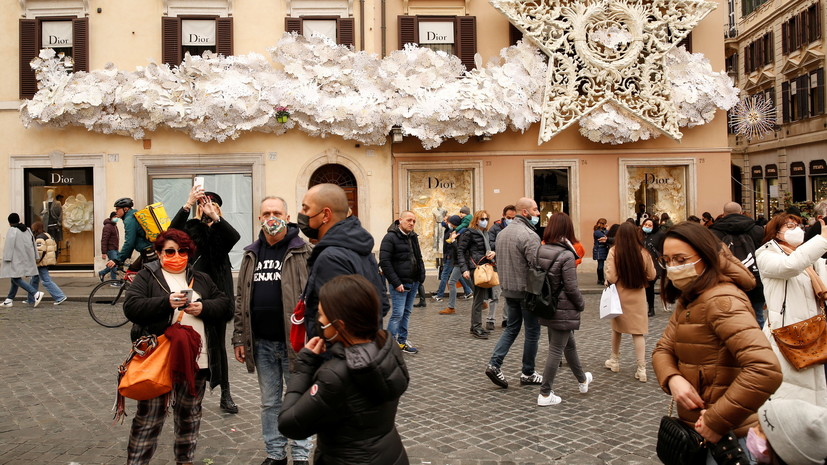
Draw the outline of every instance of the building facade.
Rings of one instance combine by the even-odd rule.
[[[536,199],[542,211],[541,227],[552,212],[563,211],[570,214],[590,256],[592,227],[601,216],[613,223],[635,216],[640,204],[653,214],[667,212],[676,221],[704,211],[717,211],[730,197],[730,159],[724,111],[709,124],[684,129],[681,142],[665,137],[619,145],[598,144],[581,136],[574,125],[538,146],[539,123],[523,133],[510,131],[472,138],[464,144],[451,140],[427,151],[416,138],[389,133],[385,145],[367,145],[337,137],[314,138],[296,130],[280,135],[250,132],[227,142],[199,142],[169,128],[149,132],[143,140],[88,131],[84,127],[24,128],[20,120],[20,103],[34,94],[38,87],[28,63],[46,46],[73,58],[66,66],[74,71],[102,69],[110,62],[123,71],[145,66],[150,61],[175,65],[187,53],[217,52],[224,55],[258,53],[264,55],[287,32],[324,34],[339,43],[382,56],[411,43],[457,55],[467,69],[474,68],[477,53],[485,63],[521,37],[506,18],[484,0],[401,0],[397,1],[307,0],[157,0],[137,3],[90,0],[1,0],[9,13],[1,19],[5,31],[19,31],[19,40],[0,44],[0,54],[16,65],[0,69],[5,86],[0,91],[0,162],[9,168],[0,172],[0,214],[19,212],[26,223],[49,219],[43,214],[62,195],[61,253],[58,269],[85,272],[100,264],[100,232],[116,198],[133,197],[138,207],[162,200],[171,216],[183,203],[195,176],[205,177],[205,188],[222,196],[225,216],[243,235],[233,262],[240,260],[240,249],[256,237],[258,200],[267,194],[284,196],[294,221],[304,192],[315,183],[334,182],[346,189],[353,211],[378,241],[402,209],[416,212],[424,256],[432,262],[440,256],[438,219],[445,213],[453,214],[466,204],[473,210],[485,209],[496,219],[504,206],[525,195]],[[720,7],[694,28],[691,51],[703,53],[718,71],[725,67],[720,27],[726,13]]]
[[[824,38],[824,8],[820,0],[799,0],[790,2],[751,0],[729,0],[729,16],[725,26],[725,42],[728,71],[745,96],[762,96],[776,108],[776,128],[762,137],[750,139],[738,134],[730,134],[730,144],[733,148],[733,197],[741,199],[747,211],[752,215],[769,217],[775,211],[790,203],[818,202],[827,199],[827,155],[827,119],[825,115],[824,74],[825,43]]]

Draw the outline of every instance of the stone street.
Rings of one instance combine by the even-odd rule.
[[[445,306],[428,298],[427,308],[415,308],[410,323],[410,338],[421,353],[406,357],[412,381],[400,404],[397,425],[412,464],[453,465],[564,464],[656,464],[655,441],[659,418],[667,412],[670,398],[657,387],[650,363],[649,382],[643,384],[633,378],[635,364],[630,337],[623,338],[621,373],[614,374],[602,367],[609,354],[610,324],[597,318],[599,293],[589,293],[580,331],[575,333],[584,369],[595,375],[588,395],[578,393],[577,382],[565,364],[558,372],[554,391],[564,400],[559,406],[537,407],[538,386],[519,386],[519,375],[523,339],[521,334],[502,366],[510,384],[509,390],[496,387],[483,372],[502,329],[498,324],[491,339],[480,340],[470,337],[470,301],[459,299],[456,315],[441,316],[436,313]],[[129,325],[114,329],[102,328],[91,319],[81,295],[56,308],[46,299],[36,310],[20,302],[22,293],[11,308],[0,309],[0,394],[0,464],[95,464],[124,463],[131,414],[124,424],[113,424],[111,409],[115,398],[116,368],[129,350]],[[206,395],[196,464],[259,464],[264,457],[259,418],[259,391],[256,378],[231,358],[230,379],[234,398],[241,411],[234,416],[218,409],[220,389]],[[168,419],[152,464],[172,463],[172,419]],[[647,347],[648,357],[669,316],[660,310],[651,321]],[[536,367],[541,373],[547,352],[546,332],[544,328]],[[134,413],[135,401],[127,401],[127,412]]]

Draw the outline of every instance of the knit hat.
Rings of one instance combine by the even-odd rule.
[[[464,206],[460,209],[460,213],[467,215],[470,214],[470,209],[468,206]]]
[[[759,421],[771,448],[787,463],[791,465],[823,465],[827,456],[827,409],[801,400],[787,399],[769,400],[758,410]]]
[[[453,215],[448,218],[448,222],[455,226],[458,226],[462,222],[461,218],[457,215]]]

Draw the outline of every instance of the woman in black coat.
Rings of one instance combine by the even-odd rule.
[[[463,278],[471,280],[477,265],[488,262],[492,263],[495,256],[495,243],[490,241],[488,232],[490,224],[489,214],[484,210],[475,212],[467,231],[460,236],[457,251],[458,258],[457,262],[461,269]],[[470,334],[477,338],[488,339],[489,332],[482,327],[482,312],[485,302],[492,298],[491,288],[483,288],[474,283]]]
[[[219,288],[229,299],[232,313],[234,300],[232,270],[228,254],[240,239],[240,234],[221,215],[222,199],[216,193],[202,191],[200,186],[194,186],[190,193],[187,203],[180,209],[171,222],[170,228],[180,229],[187,233],[196,245],[197,253],[190,257],[190,263],[195,270],[208,274]],[[228,376],[228,357],[225,349],[220,358],[222,369],[220,408],[229,413],[238,413],[238,408],[231,397]],[[219,345],[225,347],[225,328],[221,328]],[[188,220],[191,208],[197,204],[198,208],[194,219]]]
[[[561,289],[555,314],[552,319],[539,318],[539,323],[548,328],[549,351],[543,375],[543,380],[538,398],[538,405],[543,406],[559,404],[562,400],[552,390],[557,370],[560,364],[561,359],[564,355],[567,362],[579,384],[579,391],[583,394],[588,393],[588,387],[593,378],[591,372],[583,372],[577,350],[573,331],[580,329],[580,314],[584,309],[584,300],[578,287],[576,269],[576,253],[571,243],[566,238],[570,229],[573,236],[573,223],[567,214],[560,212],[552,215],[544,232],[543,244],[538,250],[538,266],[547,271],[551,281],[552,289]]]
[[[647,219],[641,223],[641,229],[643,236],[643,244],[652,257],[653,263],[657,263],[657,259],[662,255],[662,244],[665,231],[659,227],[657,217]],[[655,317],[655,312],[654,308],[655,300],[654,285],[658,278],[663,278],[664,274],[663,268],[656,266],[657,277],[653,280],[649,282],[646,288],[646,295],[648,307],[648,317]]]
[[[278,421],[279,431],[288,438],[303,439],[315,434],[317,438],[314,465],[406,465],[410,462],[395,426],[395,418],[400,397],[408,387],[409,375],[398,344],[379,325],[380,304],[375,286],[361,275],[341,275],[327,282],[320,290],[318,312],[318,337],[313,337],[297,355],[296,370],[290,377]]]

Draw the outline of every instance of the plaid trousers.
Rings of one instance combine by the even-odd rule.
[[[185,383],[174,383],[173,388],[173,399],[174,431],[175,435],[174,448],[175,459],[177,463],[193,462],[202,415],[202,403],[210,370],[205,370],[198,371],[195,381],[196,396],[190,395]],[[141,465],[149,463],[157,447],[157,439],[162,430],[166,416],[169,394],[144,401],[138,401],[136,414],[132,422],[127,452],[127,465]]]

